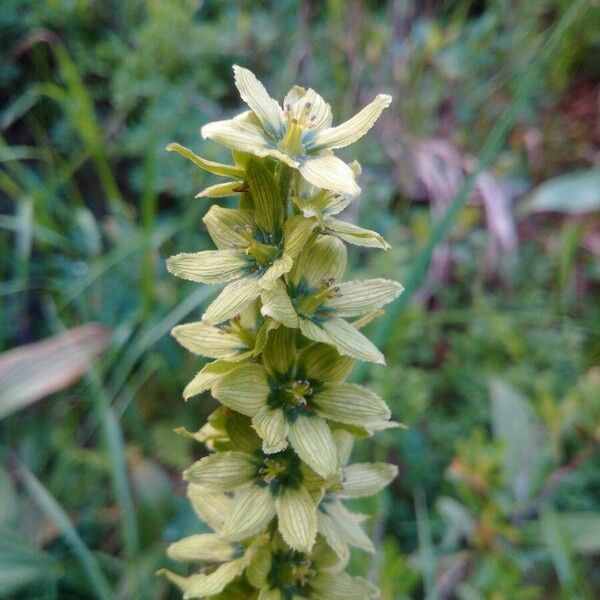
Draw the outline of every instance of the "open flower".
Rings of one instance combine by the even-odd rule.
[[[309,552],[314,544],[316,533],[316,503],[306,486],[303,466],[297,456],[291,451],[284,451],[272,455],[254,454],[238,451],[217,452],[200,460],[185,471],[184,476],[190,482],[199,484],[209,491],[235,492],[230,513],[223,523],[222,534],[229,541],[239,541],[260,533],[274,518],[278,517],[278,528],[287,544],[292,548]],[[311,478],[307,476],[306,481],[311,482]]]
[[[168,555],[173,559],[178,561],[203,564],[202,572],[185,577],[163,568],[157,573],[165,576],[182,590],[184,600],[193,599],[209,598],[213,600],[232,600],[236,598],[245,599],[251,597],[252,591],[245,582],[235,580],[241,576],[259,549],[268,543],[268,536],[264,535],[254,538],[250,544],[246,546],[239,543],[231,543],[218,534],[197,534],[183,539],[169,546]],[[243,591],[247,595],[241,595]]]
[[[340,240],[331,236],[318,235],[306,246],[295,262],[287,280],[287,286],[280,282],[273,288],[263,293],[261,312],[289,327],[299,328],[303,335],[312,340],[334,345],[340,354],[385,365],[383,354],[355,327],[343,318],[370,314],[395,299],[404,290],[398,282],[382,279],[338,283],[346,267],[346,248]]]
[[[203,320],[179,325],[173,328],[171,333],[182,346],[196,355],[217,359],[216,361],[206,364],[184,389],[183,396],[186,400],[209,389],[218,379],[241,362],[257,357],[262,352],[270,331],[278,326],[277,322],[261,316],[256,303],[252,303],[226,323],[216,326],[210,325]]]
[[[353,577],[342,571],[344,565],[327,546],[322,539],[318,538],[313,551],[310,555],[301,552],[288,550],[275,534],[270,547],[264,547],[253,558],[247,572],[247,577],[250,583],[260,590],[258,600],[373,600],[378,594],[376,587],[369,581],[361,577]]]
[[[341,480],[332,483],[319,505],[317,515],[318,532],[323,535],[329,545],[344,562],[349,559],[350,545],[372,553],[374,549],[372,543],[360,525],[368,517],[364,515],[350,512],[342,503],[342,499],[351,498],[367,497],[377,493],[391,482],[397,474],[397,466],[385,463],[357,463],[348,465],[353,443],[353,435],[342,429],[335,429],[334,434],[339,465],[343,468]]]
[[[322,232],[339,238],[348,243],[359,246],[377,248],[388,250],[390,246],[381,235],[374,231],[365,229],[351,223],[333,217],[342,211],[352,202],[352,196],[346,193],[334,192],[324,189],[320,189],[307,182],[302,182],[298,194],[291,196],[296,208],[307,218],[315,218]],[[349,166],[357,173],[360,173],[360,165],[356,161]]]
[[[315,90],[294,86],[284,98],[283,108],[271,97],[250,70],[234,65],[235,82],[241,97],[251,109],[233,119],[210,123],[201,128],[202,135],[235,150],[275,159],[299,171],[303,178],[315,185],[330,190],[357,195],[360,190],[356,184],[352,170],[340,159],[333,154],[333,150],[347,146],[364,136],[372,127],[382,112],[391,103],[391,95],[380,94],[368,105],[352,118],[333,128],[331,108]]]
[[[203,321],[210,325],[218,324],[237,315],[257,298],[263,290],[275,286],[279,277],[291,269],[295,258],[311,236],[316,223],[300,215],[290,218],[281,226],[279,211],[275,211],[271,218],[257,219],[258,210],[231,209],[213,206],[203,219],[211,237],[218,249],[191,253],[181,253],[167,259],[167,269],[175,275],[187,280],[211,284],[227,283],[224,289],[208,308],[203,316]],[[259,197],[269,184],[256,191],[253,197]],[[279,202],[278,196],[273,202]]]
[[[297,356],[294,339],[296,334],[294,330],[281,327],[271,333],[262,355],[263,364],[245,364],[231,370],[213,385],[212,394],[221,402],[233,410],[252,418],[252,425],[262,439],[262,451],[267,454],[280,452],[290,445],[297,455],[318,474],[325,478],[332,477],[338,470],[336,446],[328,421],[346,426],[367,434],[390,426],[390,410],[383,400],[365,387],[344,382],[352,367],[353,361],[338,354],[335,349],[323,344],[312,344]]]

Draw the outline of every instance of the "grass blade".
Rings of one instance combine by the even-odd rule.
[[[67,515],[59,504],[43,485],[21,462],[17,460],[18,472],[21,481],[28,494],[50,520],[56,525],[75,556],[80,563],[94,593],[95,597],[101,600],[113,600],[115,595],[92,553],[84,543]]]
[[[527,75],[520,81],[513,101],[506,109],[490,133],[483,147],[477,167],[465,180],[443,217],[435,223],[425,246],[417,256],[407,278],[403,283],[405,291],[387,310],[385,315],[375,326],[372,337],[373,342],[380,347],[384,344],[396,320],[403,314],[413,296],[424,283],[432,255],[436,247],[449,236],[459,213],[473,189],[477,176],[488,168],[501,151],[511,128],[515,122],[519,110],[527,99],[533,88],[538,75],[559,48],[562,37],[573,23],[580,12],[588,3],[584,0],[576,0],[569,8],[549,36],[536,57],[532,59],[530,67],[524,71]],[[359,382],[366,378],[369,368],[368,363],[359,363],[355,370],[354,379]]]

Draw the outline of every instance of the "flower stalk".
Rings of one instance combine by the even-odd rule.
[[[367,133],[392,98],[382,94],[350,120],[332,128],[331,107],[315,92],[294,85],[280,107],[250,71],[234,66],[236,86],[250,110],[230,120],[204,125],[201,134],[230,148],[234,165],[225,165],[203,159],[176,143],[168,146],[207,171],[230,180],[205,189],[197,196],[215,198],[238,196],[238,208],[211,207],[203,221],[217,249],[173,256],[166,261],[170,273],[191,281],[225,286],[199,321],[176,326],[172,333],[179,343],[193,353],[214,360],[205,365],[183,391],[186,399],[207,391],[221,403],[198,432],[180,431],[205,445],[211,453],[184,471],[189,498],[197,514],[214,532],[190,536],[169,546],[169,557],[195,565],[195,572],[188,576],[162,571],[189,598],[272,600],[369,600],[379,595],[371,581],[344,573],[352,546],[371,553],[375,549],[361,526],[364,516],[351,513],[342,501],[376,494],[396,476],[396,466],[383,463],[349,464],[354,438],[373,435],[376,431],[397,426],[386,403],[369,389],[346,381],[357,359],[384,364],[383,354],[359,331],[403,291],[399,283],[387,280],[343,281],[347,260],[346,244],[383,249],[390,247],[379,234],[336,218],[358,195],[359,164],[346,164],[332,152],[355,141]]]

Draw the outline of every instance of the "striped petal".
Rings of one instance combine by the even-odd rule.
[[[271,98],[263,85],[250,70],[249,70],[234,64],[234,69],[235,83],[242,99],[257,116],[267,131],[277,138],[282,136],[284,124],[282,110],[277,101]]]
[[[230,249],[224,250],[211,250],[194,253],[181,253],[166,259],[167,269],[174,275],[186,280],[209,284],[225,283],[246,274],[253,265],[253,261],[241,251]]]
[[[302,176],[309,182],[318,187],[324,188],[328,190],[350,194],[352,196],[356,196],[360,193],[360,189],[355,180],[354,174],[348,165],[343,161],[332,154],[325,154],[307,158],[300,164],[299,169]]]
[[[311,144],[313,149],[330,149],[341,148],[347,146],[361,138],[370,130],[381,114],[383,110],[389,106],[393,98],[386,94],[379,94],[373,101],[353,117],[347,121],[335,127],[326,129],[317,133],[314,137]]]

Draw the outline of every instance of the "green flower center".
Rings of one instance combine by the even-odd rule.
[[[264,457],[257,471],[257,479],[259,484],[268,486],[272,494],[276,495],[286,488],[291,488],[296,489],[300,487],[303,481],[303,477],[301,469],[301,462],[294,452],[288,449],[281,452],[270,455]]]
[[[272,409],[282,409],[288,420],[293,421],[301,414],[309,414],[312,412],[311,399],[314,393],[314,386],[309,380],[303,379],[298,380],[278,381],[270,380],[271,391],[267,399],[268,406]]]
[[[291,600],[296,596],[306,597],[310,595],[310,581],[316,574],[311,560],[305,555],[296,551],[278,552],[274,554],[271,569],[268,575],[267,579],[271,587],[280,591],[285,600]]]
[[[247,254],[253,256],[257,263],[262,267],[268,266],[280,253],[278,247],[263,243],[255,239],[253,228],[249,225],[242,227],[238,225],[235,229],[236,233],[243,237],[246,243],[243,247],[244,247]]]
[[[322,281],[320,287],[315,291],[305,291],[307,286],[302,284],[298,286],[297,293],[295,297],[295,305],[297,312],[305,316],[310,317],[314,316],[324,302],[335,297],[339,290],[334,284],[335,282],[333,277]]]
[[[279,143],[278,148],[283,152],[291,156],[301,156],[305,154],[302,139],[304,131],[310,128],[315,118],[310,112],[311,108],[311,102],[306,102],[301,109],[287,105],[284,112],[287,122],[285,135]]]

